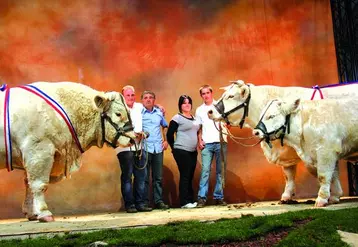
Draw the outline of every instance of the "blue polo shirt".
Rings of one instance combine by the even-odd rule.
[[[163,151],[162,147],[162,143],[163,139],[162,136],[161,127],[168,127],[168,124],[159,108],[154,107],[152,111],[150,111],[145,108],[142,109],[142,121],[143,131],[149,133],[149,137],[147,138],[143,148],[148,152],[151,153],[160,153]]]

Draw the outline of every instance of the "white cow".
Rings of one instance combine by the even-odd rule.
[[[131,128],[131,123],[123,97],[120,93],[114,92],[103,93],[82,84],[70,82],[49,83],[45,82],[38,82],[22,87],[15,87],[0,93],[0,169],[11,165],[15,169],[25,169],[26,198],[23,204],[23,211],[29,220],[54,221],[53,217],[46,204],[44,194],[49,183],[58,181],[79,169],[81,162],[81,154],[92,146],[102,147],[105,142],[113,146],[127,146],[134,134]],[[73,126],[72,130],[61,115],[68,117]],[[56,109],[51,106],[60,106],[63,110]]]
[[[339,176],[336,166],[339,159],[348,159],[358,151],[358,99],[337,100],[329,99],[318,101],[302,101],[301,103],[300,98],[292,100],[292,98],[286,102],[279,100],[274,100],[268,103],[263,112],[262,117],[258,125],[253,132],[256,136],[264,139],[269,143],[270,141],[282,138],[285,144],[295,149],[296,152],[306,165],[316,168],[320,187],[316,201],[316,206],[321,207],[327,205],[330,198],[330,189],[331,181]],[[333,191],[337,187],[332,186],[332,195],[336,196],[342,191]]]
[[[244,126],[254,129],[260,118],[261,110],[265,107],[266,103],[275,98],[300,97],[309,100],[314,96],[314,99],[320,99],[320,92],[324,98],[333,98],[342,99],[357,96],[358,88],[358,84],[354,84],[336,87],[322,88],[320,91],[315,89],[299,87],[281,87],[264,85],[262,86],[257,86],[250,84],[245,84],[243,81],[239,80],[229,86],[225,87],[225,91],[213,110],[209,113],[209,117],[215,120],[225,120],[233,126],[239,126],[243,119],[246,121]],[[281,202],[286,202],[292,199],[295,193],[295,179],[297,163],[301,160],[294,149],[289,146],[281,146],[280,141],[274,141],[272,149],[265,142],[261,142],[261,147],[267,160],[271,163],[280,165],[283,169],[286,184],[285,189],[281,197]],[[332,202],[338,202],[342,192],[338,176],[332,183],[332,187],[335,187],[334,191],[337,191],[337,196],[331,198]],[[316,169],[306,166],[312,175],[316,175]],[[245,107],[249,114],[244,117]]]

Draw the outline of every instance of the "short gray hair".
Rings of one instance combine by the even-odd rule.
[[[154,100],[156,98],[155,93],[151,91],[147,90],[145,90],[141,95],[141,99],[143,99],[143,97],[145,94],[149,94],[153,96]]]
[[[124,91],[128,89],[130,89],[134,92],[135,92],[135,88],[134,87],[130,85],[127,85],[123,87],[122,90],[122,95]]]

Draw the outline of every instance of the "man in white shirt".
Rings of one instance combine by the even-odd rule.
[[[122,173],[121,176],[121,190],[125,205],[126,210],[128,213],[145,212],[152,211],[152,208],[148,207],[145,202],[145,181],[147,174],[147,169],[142,168],[143,164],[139,160],[138,153],[142,147],[139,144],[142,134],[142,113],[143,105],[135,102],[135,90],[133,86],[128,85],[123,87],[122,92],[128,107],[129,107],[131,120],[134,126],[134,131],[138,137],[136,144],[129,147],[122,148],[120,147],[116,148],[117,156],[119,160]],[[132,174],[134,178],[133,185],[133,190],[132,187]]]
[[[202,207],[206,206],[209,183],[211,165],[214,155],[216,162],[216,183],[213,196],[216,205],[220,205],[224,206],[228,204],[224,201],[224,197],[222,181],[222,177],[221,162],[220,138],[219,125],[220,124],[208,118],[208,111],[212,109],[214,101],[212,88],[208,85],[204,85],[199,90],[201,96],[204,102],[201,106],[198,107],[196,111],[196,119],[200,122],[201,126],[198,136],[198,146],[201,151],[202,163],[202,167],[199,185],[198,198],[198,202],[197,207]],[[227,147],[227,137],[224,133],[223,138],[224,138],[223,147],[224,154],[226,157]],[[222,126],[224,131],[226,130],[224,126]]]

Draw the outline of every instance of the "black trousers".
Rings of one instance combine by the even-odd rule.
[[[194,201],[194,195],[193,191],[192,182],[196,166],[197,160],[197,151],[191,152],[180,149],[173,149],[173,155],[178,167],[180,174],[179,189],[180,205],[183,206],[187,204],[188,203],[193,203]]]

